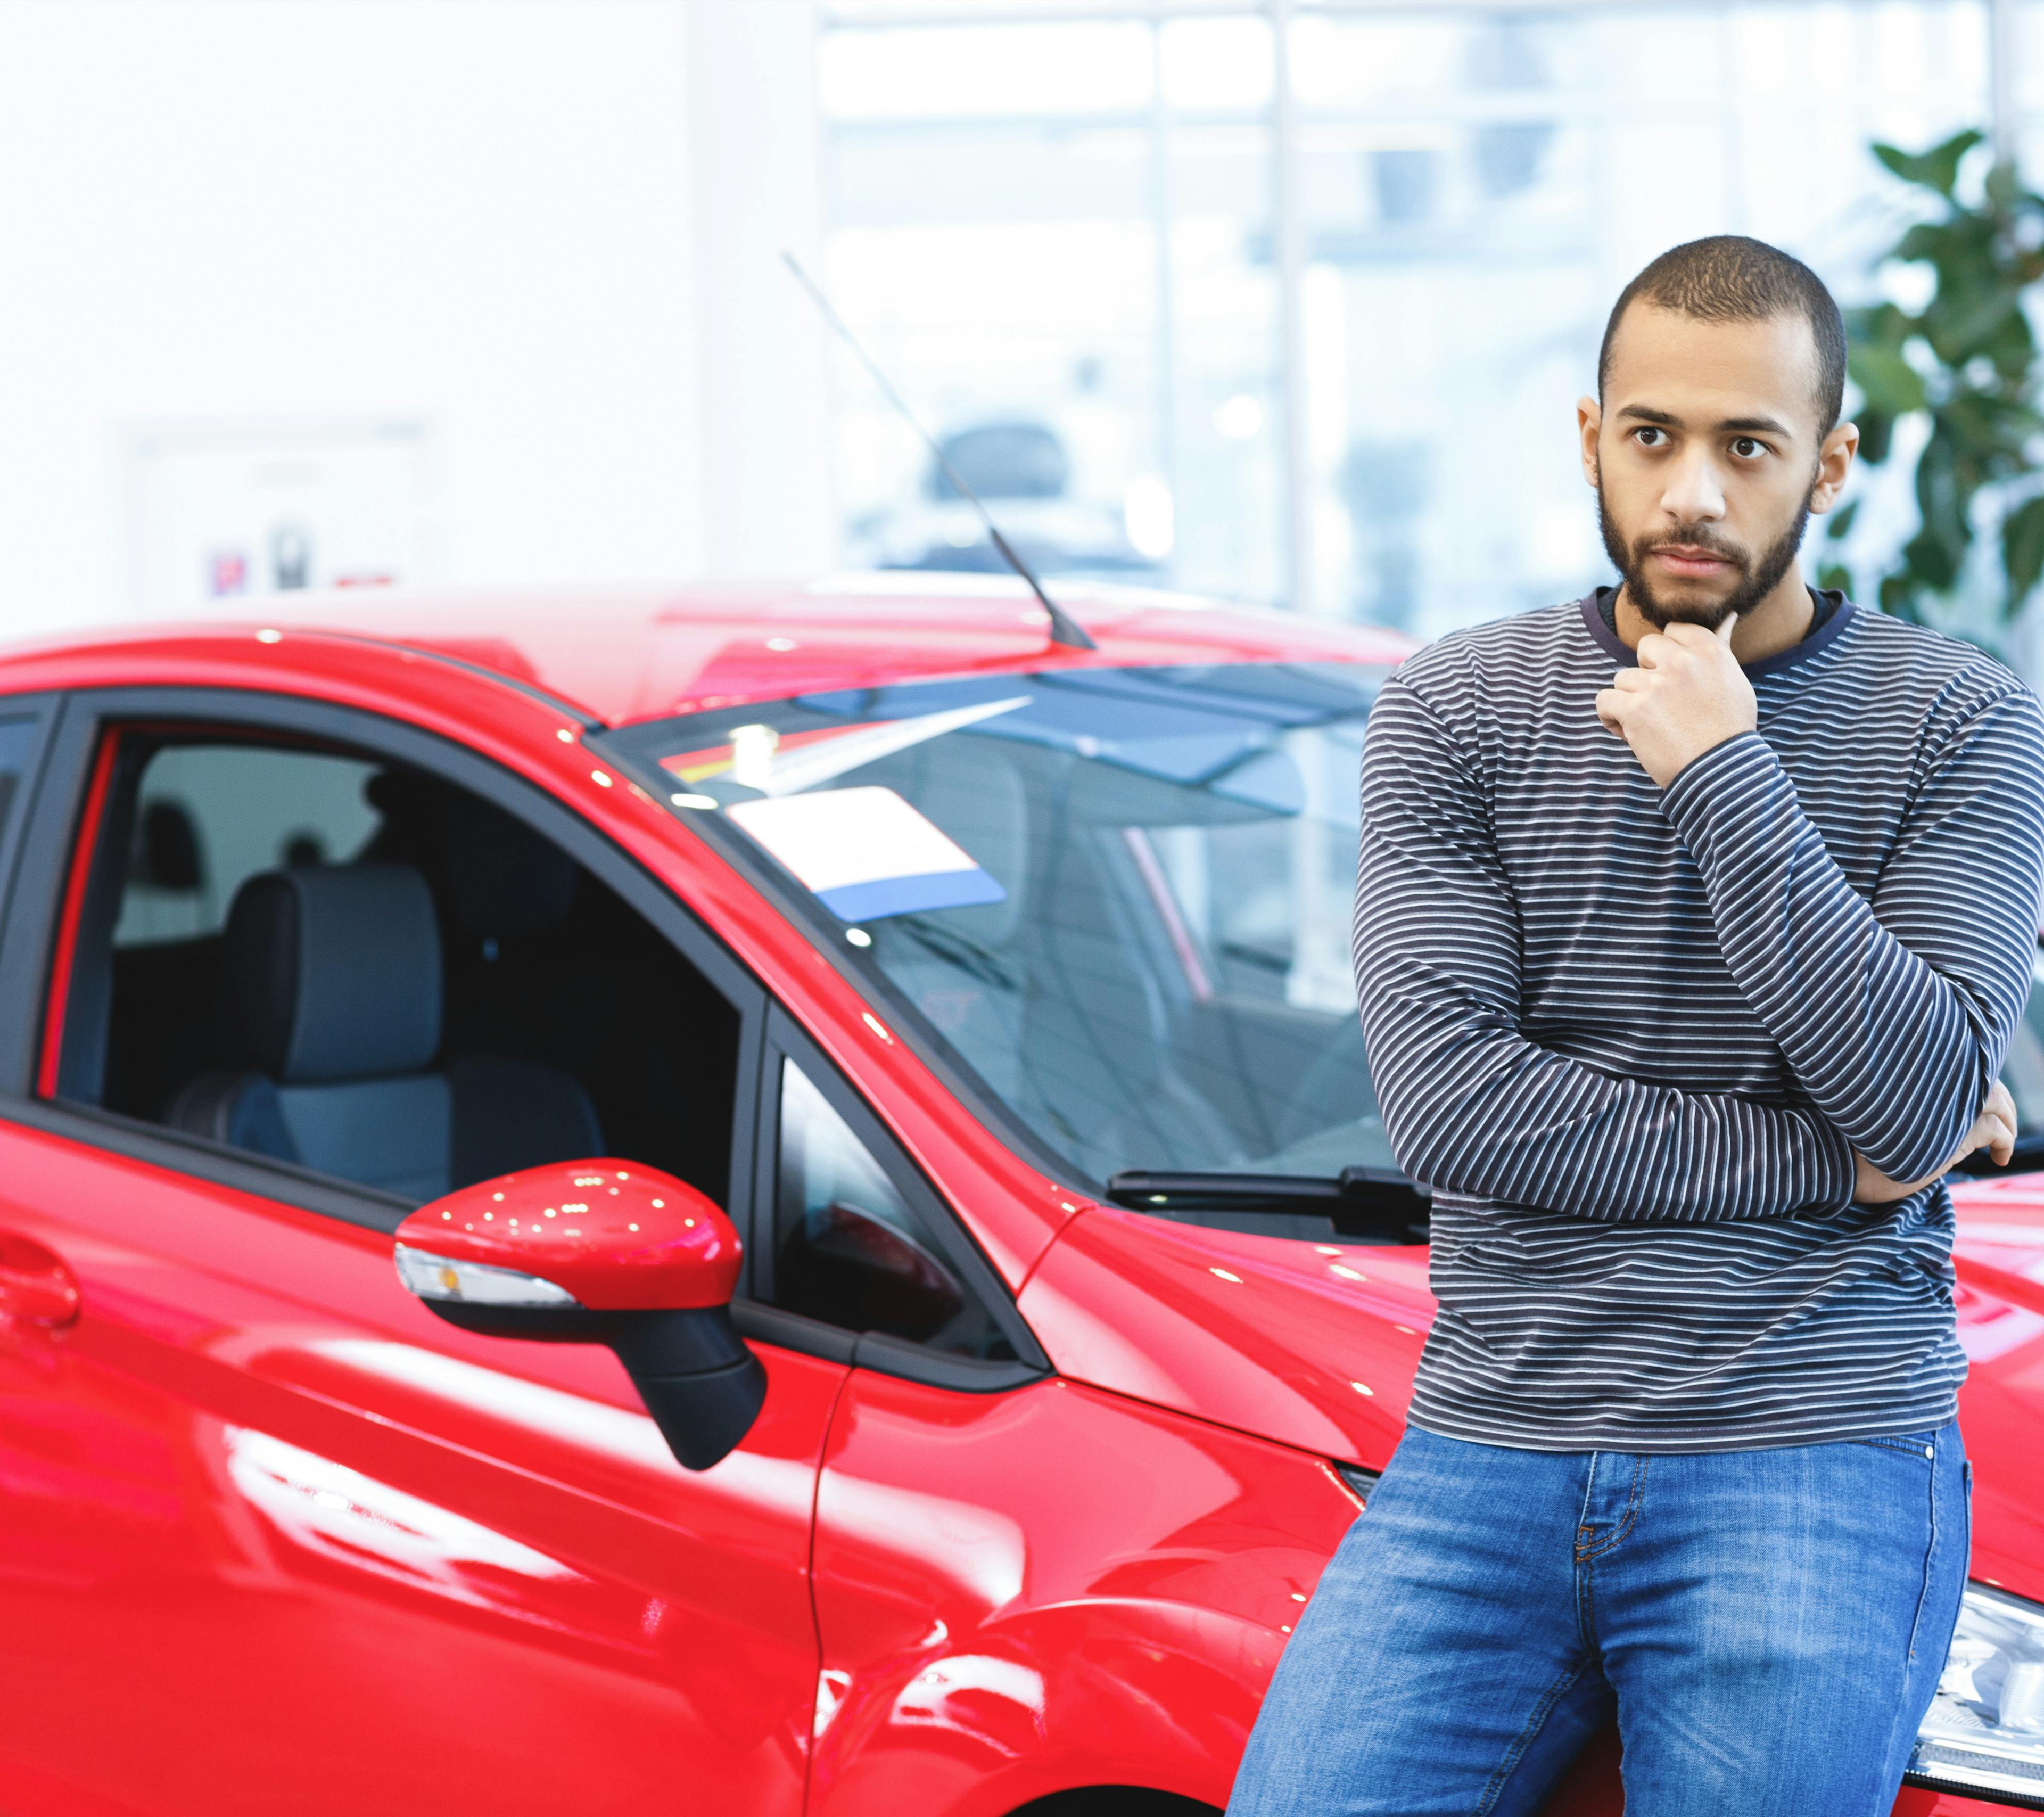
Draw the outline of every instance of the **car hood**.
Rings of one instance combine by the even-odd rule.
[[[1092,1204],[1066,1226],[1024,1284],[1020,1306],[1061,1374],[1374,1470],[1384,1467],[1402,1429],[1415,1369],[1433,1312],[1424,1247],[1307,1243],[1200,1227]],[[1971,1366],[1961,1401],[1962,1428],[1975,1470],[1973,1574],[2044,1600],[2044,1174],[1959,1186],[1955,1297],[1958,1333]]]

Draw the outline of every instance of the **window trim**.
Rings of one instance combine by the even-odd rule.
[[[743,1207],[753,1200],[754,1116],[767,996],[763,986],[663,882],[582,816],[536,784],[463,745],[389,716],[302,696],[206,688],[119,687],[70,695],[58,704],[58,730],[15,836],[25,857],[0,921],[0,1116],[234,1189],[374,1230],[392,1231],[413,1207],[399,1198],[44,1092],[44,1060],[62,1046],[80,924],[104,842],[106,809],[121,733],[144,725],[298,737],[411,765],[482,796],[560,847],[640,915],[727,1001],[740,1018],[727,1203]]]
[[[1045,1380],[1052,1366],[997,1274],[947,1200],[909,1157],[886,1124],[801,1027],[777,1001],[770,1001],[758,1076],[752,1200],[741,1233],[755,1267],[747,1292],[755,1296],[739,1320],[740,1330],[757,1323],[762,1339],[933,1386],[976,1393],[1000,1392]],[[778,1060],[793,1060],[866,1149],[911,1208],[918,1213],[942,1257],[984,1306],[1017,1354],[1016,1359],[988,1360],[953,1355],[877,1332],[858,1332],[771,1306],[774,1227],[778,1185],[780,1096]]]

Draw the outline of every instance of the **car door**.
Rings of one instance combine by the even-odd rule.
[[[789,1817],[801,1810],[818,1661],[807,1573],[814,1478],[843,1361],[759,1341],[770,1389],[759,1423],[736,1453],[698,1476],[676,1465],[608,1351],[474,1338],[437,1320],[398,1285],[390,1246],[405,1196],[167,1125],[163,1089],[107,1048],[158,1055],[191,1031],[186,989],[224,905],[169,903],[192,870],[170,820],[145,828],[130,745],[183,738],[180,751],[267,751],[271,778],[350,763],[402,776],[390,801],[444,785],[490,805],[573,859],[581,903],[601,892],[607,928],[651,972],[663,942],[720,1035],[716,1078],[682,1047],[654,1078],[620,1076],[596,1093],[636,1143],[655,1139],[663,1093],[724,1116],[725,1202],[751,1194],[751,1106],[765,1016],[762,993],[667,893],[552,799],[444,741],[358,713],[244,694],[137,690],[68,701],[33,801],[0,952],[0,1785],[10,1817],[83,1811],[181,1813],[729,1811]],[[586,1044],[593,1080],[628,1033],[633,992],[574,972],[605,955],[545,933],[568,969],[463,1012],[513,1021],[549,989],[547,1028]],[[294,801],[244,802],[240,823],[271,816],[283,864],[355,859],[314,847],[355,839],[329,774]],[[447,984],[503,966],[521,935],[466,930],[440,901]],[[123,952],[110,944],[124,920],[156,943]]]

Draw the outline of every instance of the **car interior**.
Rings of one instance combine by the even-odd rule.
[[[597,877],[517,816],[435,774],[363,754],[238,733],[135,729],[121,736],[79,931],[66,1008],[59,1097],[417,1204],[481,1180],[548,1162],[613,1155],[665,1170],[727,1204],[740,1070],[740,1013],[678,950]],[[811,1318],[981,1358],[1012,1356],[1007,1339],[881,1163],[793,1059],[782,1059],[776,1099],[780,1153],[766,1297]]]
[[[597,878],[521,820],[456,785],[394,762],[202,733],[124,736],[102,832],[102,855],[82,920],[65,1031],[62,1096],[417,1202],[519,1166],[609,1153],[630,1155],[674,1174],[720,1200],[728,1194],[740,1016],[686,959]]]

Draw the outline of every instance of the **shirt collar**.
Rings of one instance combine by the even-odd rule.
[[[1812,629],[1796,644],[1755,663],[1742,665],[1749,677],[1758,678],[1785,670],[1820,654],[1839,636],[1858,609],[1837,590],[1812,590],[1817,618]],[[1604,587],[1594,590],[1578,601],[1578,609],[1590,636],[1621,666],[1631,666],[1636,661],[1635,652],[1626,646],[1606,616],[1606,604],[1615,600],[1616,588]]]

